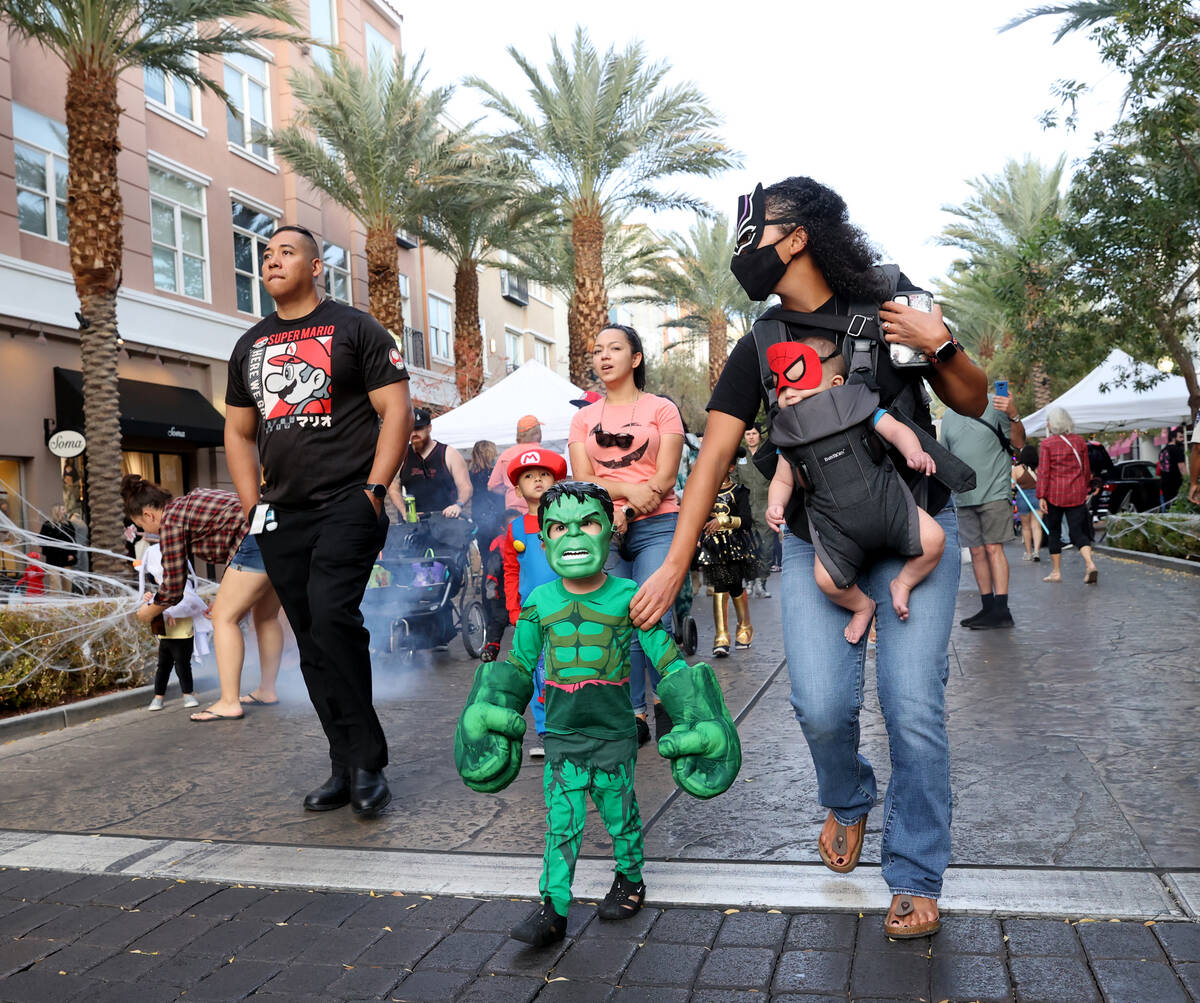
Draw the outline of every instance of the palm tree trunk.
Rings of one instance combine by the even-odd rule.
[[[455,277],[455,290],[454,349],[456,385],[462,403],[475,397],[483,385],[482,342],[479,315],[479,288],[477,263],[473,258],[467,257],[459,261]]]
[[[707,317],[708,329],[708,374],[710,390],[714,389],[721,374],[727,359],[727,338],[728,320],[725,314],[719,311],[714,311]]]
[[[1033,362],[1030,371],[1030,378],[1033,385],[1033,389],[1035,408],[1039,410],[1047,406],[1053,399],[1049,378],[1041,362]]]
[[[87,443],[86,461],[91,540],[113,555],[96,554],[92,566],[97,572],[116,576],[128,568],[116,555],[122,553],[123,509],[120,498],[121,462],[121,439],[117,373],[118,363],[116,296],[121,282],[123,209],[117,170],[119,110],[116,74],[78,62],[68,69],[66,109],[69,166],[67,211],[71,267],[81,307],[81,365],[83,374],[84,430]]]
[[[572,302],[572,309],[575,315],[575,329],[569,333],[569,356],[570,378],[576,385],[586,388],[592,385],[596,378],[591,366],[591,350],[594,339],[608,321],[608,303],[602,259],[604,224],[601,216],[581,213],[573,218],[571,238],[574,254],[575,293]]]
[[[398,278],[398,255],[395,234],[396,226],[385,220],[382,225],[367,227],[366,250],[370,314],[402,343],[404,323]]]

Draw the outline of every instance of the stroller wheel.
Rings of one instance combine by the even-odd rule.
[[[682,632],[683,633],[682,648],[684,654],[691,656],[695,654],[698,648],[698,631],[695,619],[690,616],[685,619]]]
[[[463,611],[462,617],[461,632],[464,645],[469,656],[476,659],[481,655],[485,641],[485,620],[482,603],[477,600],[469,603]]]

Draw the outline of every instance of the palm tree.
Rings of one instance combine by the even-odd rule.
[[[496,148],[468,136],[461,143],[465,149],[448,172],[448,180],[430,187],[431,208],[417,230],[428,245],[451,260],[455,270],[454,354],[458,395],[464,402],[476,396],[484,383],[482,340],[479,313],[479,286],[478,269],[494,252],[523,242],[527,231],[533,241],[541,237],[541,228],[531,229],[531,225],[545,222],[542,206],[529,200],[528,172]]]
[[[117,384],[118,359],[116,301],[122,277],[123,211],[118,174],[120,108],[117,98],[118,79],[127,71],[145,67],[162,71],[202,89],[226,96],[219,83],[208,75],[201,57],[235,53],[251,54],[250,41],[302,38],[284,27],[298,24],[283,0],[0,0],[0,16],[17,36],[35,42],[61,59],[68,70],[65,109],[69,168],[67,209],[70,264],[79,301],[80,343],[83,382],[88,494],[92,540],[118,553],[123,529],[120,498],[121,446]],[[97,555],[96,570],[117,574],[124,565],[116,558]]]
[[[1045,369],[1044,341],[1050,325],[1062,317],[1053,289],[1065,270],[1066,252],[1059,237],[1067,204],[1061,190],[1066,159],[1061,157],[1050,169],[1033,159],[1009,160],[998,176],[977,178],[967,182],[975,194],[962,205],[942,207],[957,219],[943,228],[938,244],[960,248],[967,255],[953,266],[950,280],[941,287],[948,310],[981,344],[1003,349],[1016,339],[1029,360],[1035,407],[1042,407],[1052,399],[1051,388]]]
[[[511,273],[540,283],[559,293],[568,304],[568,335],[573,345],[577,339],[586,341],[598,331],[584,327],[577,307],[575,258],[571,227],[562,217],[552,214],[540,231],[532,227],[524,231],[525,237],[509,247],[517,259],[505,266]],[[630,224],[617,219],[605,219],[601,260],[606,286],[614,290],[637,285],[636,276],[655,266],[667,250],[660,238],[645,224]],[[618,297],[618,302],[638,297]],[[586,377],[585,387],[593,381]]]
[[[431,208],[431,186],[446,179],[447,166],[459,151],[463,131],[447,129],[441,120],[453,88],[424,89],[423,56],[407,71],[403,55],[390,67],[362,68],[339,50],[332,50],[329,69],[317,68],[312,74],[294,73],[289,82],[301,108],[290,125],[271,134],[270,141],[283,160],[301,177],[353,214],[365,228],[370,313],[397,338],[402,334],[404,321],[399,286],[396,234],[399,229],[418,230],[421,216]]]
[[[727,217],[721,216],[709,222],[699,218],[692,226],[687,236],[673,235],[667,239],[671,254],[654,268],[637,277],[637,282],[652,291],[651,301],[666,305],[677,304],[683,315],[670,321],[669,325],[705,334],[708,345],[708,380],[710,389],[715,386],[727,359],[727,332],[732,322],[752,315],[753,306],[728,268],[733,249]]]
[[[570,227],[574,260],[573,327],[570,336],[570,377],[578,384],[589,383],[590,341],[607,320],[608,300],[603,261],[606,222],[636,209],[701,208],[700,201],[686,192],[661,188],[667,179],[680,175],[712,176],[738,162],[717,136],[718,117],[708,108],[703,94],[692,85],[665,85],[666,63],[649,63],[640,42],[600,54],[583,28],[578,27],[569,57],[552,38],[552,56],[545,75],[513,47],[508,50],[528,80],[535,111],[528,113],[497,88],[476,76],[466,82],[486,94],[486,106],[508,118],[513,127],[501,138],[514,153],[537,173],[545,186],[547,198]]]

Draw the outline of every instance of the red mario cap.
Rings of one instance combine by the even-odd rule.
[[[282,354],[273,357],[267,360],[268,364],[280,366],[295,362],[301,362],[328,373],[330,372],[330,350],[323,342],[316,338],[306,338],[299,341],[289,343]]]
[[[539,468],[549,470],[556,481],[565,479],[567,472],[567,466],[565,458],[553,450],[540,447],[532,447],[522,451],[509,464],[507,474],[511,483],[515,486],[520,476],[526,469]]]
[[[822,382],[822,369],[820,356],[814,347],[798,342],[786,341],[770,345],[767,350],[767,359],[769,367],[776,378],[776,390],[789,387],[805,390],[816,389]]]

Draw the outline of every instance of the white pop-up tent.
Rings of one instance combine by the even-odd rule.
[[[543,364],[530,359],[511,374],[473,399],[434,419],[432,423],[432,438],[458,449],[470,449],[480,439],[490,440],[501,447],[516,443],[516,423],[523,416],[533,414],[542,424],[543,442],[566,441],[570,423],[578,409],[569,402],[583,396],[584,391]]]
[[[1182,377],[1170,374],[1140,393],[1134,386],[1139,382],[1146,383],[1155,376],[1161,376],[1151,365],[1138,362],[1121,350],[1115,348],[1103,363],[1049,405],[1027,416],[1022,424],[1027,435],[1040,436],[1046,433],[1046,414],[1054,407],[1064,408],[1070,415],[1078,433],[1160,428],[1187,423],[1190,419],[1186,381]],[[1128,377],[1117,385],[1123,375]]]

